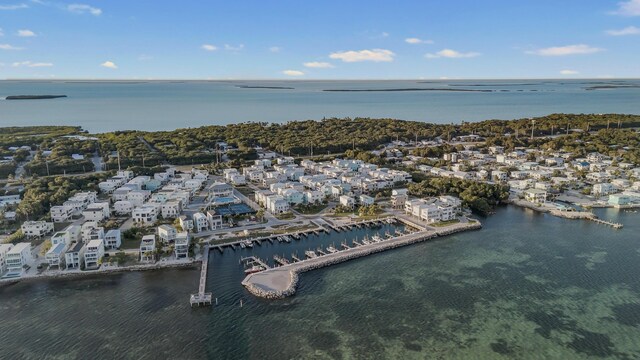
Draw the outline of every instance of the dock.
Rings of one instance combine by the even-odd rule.
[[[428,240],[436,237],[449,235],[458,232],[479,229],[483,226],[477,221],[459,223],[439,229],[421,230],[391,238],[350,248],[319,256],[316,252],[310,250],[305,252],[307,259],[248,275],[242,283],[249,292],[256,296],[271,299],[280,299],[294,294],[299,280],[299,273],[324,267],[388,250]],[[353,244],[358,244],[357,239]]]
[[[285,265],[289,264],[289,260],[286,259],[286,258],[278,256],[279,255],[274,255],[273,258],[276,263],[280,265]]]
[[[203,306],[212,305],[212,293],[207,293],[206,290],[207,273],[210,249],[208,245],[205,245],[202,261],[198,293],[190,295],[190,303],[193,308],[194,305]]]
[[[614,228],[615,229],[619,229],[623,228],[623,224],[619,223],[616,223],[604,220],[595,217],[591,217],[587,219],[596,223],[610,226]]]

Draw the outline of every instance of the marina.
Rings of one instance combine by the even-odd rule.
[[[375,233],[370,239],[368,234],[359,242],[354,238],[353,242],[357,247],[326,253],[320,248],[314,251],[310,250],[305,251],[305,260],[273,268],[260,272],[249,274],[242,282],[246,289],[255,296],[271,299],[278,299],[294,295],[299,279],[299,273],[331,265],[358,258],[379,252],[424,241],[440,236],[443,236],[463,231],[479,229],[483,226],[477,221],[467,221],[435,230],[420,230],[416,231],[400,230],[397,236],[390,237],[384,240]]]

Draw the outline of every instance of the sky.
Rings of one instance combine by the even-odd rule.
[[[0,79],[26,78],[83,79],[400,79],[485,78],[640,78],[640,0],[416,0],[412,1],[340,0],[311,1],[289,0],[221,1],[171,0],[80,0],[67,2],[54,0],[0,0]]]

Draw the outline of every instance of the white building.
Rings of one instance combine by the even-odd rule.
[[[526,200],[535,203],[545,203],[547,194],[547,192],[543,190],[537,189],[533,188],[535,189],[531,189],[525,190],[524,195]]]
[[[157,229],[157,233],[158,237],[162,242],[167,243],[173,242],[176,239],[177,231],[175,227],[170,225],[164,224],[160,225]]]
[[[322,202],[324,198],[324,194],[323,193],[319,191],[310,190],[304,192],[304,202],[307,204],[314,204]]]
[[[8,272],[22,274],[25,266],[29,265],[33,260],[31,250],[31,243],[26,242],[22,242],[17,244],[11,248],[6,252],[5,258],[6,268]]]
[[[85,269],[95,269],[100,266],[100,262],[105,253],[104,243],[104,239],[99,239],[93,240],[86,244],[85,249],[84,255]]]
[[[214,212],[216,211],[207,211],[207,214],[206,214],[210,229],[213,230],[221,229],[223,226],[223,222],[222,215],[219,215]]]
[[[27,221],[22,224],[21,229],[25,236],[30,237],[41,237],[51,233],[54,231],[54,225],[52,222],[38,221]]]
[[[367,206],[369,205],[373,205],[375,201],[376,200],[372,197],[364,194],[359,196],[359,204]]]
[[[61,268],[64,264],[66,244],[62,243],[57,244],[52,246],[46,253],[45,258],[50,267],[56,267]]]
[[[208,229],[209,225],[209,223],[207,217],[203,214],[199,212],[195,213],[194,213],[192,217],[193,219],[194,228],[196,232],[201,232]]]
[[[123,200],[119,201],[114,202],[114,212],[119,215],[127,215],[131,214],[134,208],[133,204],[129,201]]]
[[[355,206],[355,200],[353,197],[345,195],[341,195],[339,198],[339,201],[340,205],[345,207],[352,208]]]
[[[150,226],[154,224],[157,220],[158,210],[156,206],[147,204],[139,207],[135,208],[132,213],[133,222],[139,226]]]
[[[66,206],[53,206],[50,210],[50,215],[53,222],[65,222],[71,219],[72,215],[74,214],[74,210],[72,207]]]
[[[266,198],[266,206],[267,210],[273,214],[279,214],[284,213],[289,211],[290,207],[289,203],[285,199],[282,195],[271,195]]]
[[[599,184],[594,184],[592,188],[592,194],[596,196],[601,196],[606,195],[617,192],[618,191],[614,185],[607,183],[597,183]]]
[[[181,227],[183,231],[189,231],[193,230],[194,227],[193,220],[189,219],[187,216],[183,215],[178,218],[180,227]]]
[[[175,245],[174,244],[175,257],[178,259],[183,258],[187,258],[189,253],[190,239],[188,232],[181,232],[176,234]]]
[[[140,262],[155,262],[156,242],[155,235],[146,235],[142,237],[140,248]]]
[[[82,212],[83,215],[87,221],[95,221],[99,222],[109,218],[110,214],[109,203],[107,202],[96,202],[87,206]]]
[[[391,199],[391,203],[392,207],[397,208],[403,207],[405,203],[408,199],[408,190],[406,189],[394,189],[393,191],[392,189]]]
[[[10,244],[0,244],[0,275],[2,275],[6,269],[7,268],[6,263],[6,256],[7,252],[13,248],[13,244],[8,243]]]
[[[116,249],[120,248],[121,244],[121,233],[120,229],[112,229],[108,231],[107,232],[104,237],[104,245],[106,249]]]
[[[161,213],[162,217],[166,219],[169,218],[175,218],[179,216],[182,210],[181,203],[182,202],[176,201],[168,201],[161,205]]]

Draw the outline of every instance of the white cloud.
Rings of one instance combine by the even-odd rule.
[[[526,51],[527,54],[532,54],[542,56],[563,56],[581,54],[590,54],[598,52],[605,50],[604,49],[593,47],[583,44],[579,44],[575,45],[571,45],[556,47],[552,47],[534,50],[530,51]]]
[[[640,34],[640,28],[633,26],[628,26],[628,27],[618,30],[608,30],[605,32],[609,35],[614,36],[616,36],[636,35]]]
[[[350,51],[336,52],[329,55],[330,59],[338,59],[344,62],[361,62],[365,61],[380,62],[392,62],[395,55],[392,51],[384,49],[373,49],[371,50]]]
[[[138,61],[146,61],[153,60],[153,56],[144,54],[142,54],[138,56]]]
[[[617,15],[626,16],[640,16],[640,0],[630,0],[626,1],[618,2],[618,9],[610,13]]]
[[[405,41],[406,43],[413,44],[432,44],[435,43],[431,40],[424,40],[419,38],[415,38],[415,37],[413,38],[406,38]]]
[[[269,48],[269,51],[273,53],[277,53],[281,51],[281,48],[277,46],[273,46]]]
[[[12,46],[14,45],[6,44],[0,44],[0,50],[22,50],[23,48]]]
[[[36,63],[29,61],[23,61],[21,62],[16,62],[12,63],[13,68],[14,67],[28,67],[32,68],[41,67],[52,67],[54,63],[46,62],[36,62]]]
[[[575,75],[579,74],[579,72],[575,70],[564,69],[566,70],[560,70],[560,74],[565,75]]]
[[[282,71],[282,73],[288,76],[303,76],[304,74],[304,72],[296,70],[286,70]]]
[[[3,36],[4,36],[4,33],[1,27],[0,30],[0,37]]]
[[[106,61],[103,63],[99,65],[106,68],[114,69],[117,69],[118,67],[114,62],[110,61]]]
[[[15,10],[28,8],[28,5],[23,3],[19,4],[9,5],[0,5],[0,10]]]
[[[22,29],[24,30],[18,30],[17,35],[20,37],[35,37],[36,35],[33,31],[26,29]]]
[[[441,58],[470,58],[480,56],[481,54],[477,52],[460,52],[455,50],[449,49],[444,49],[433,54],[431,53],[426,54],[425,57],[430,59]]]
[[[93,7],[89,5],[83,4],[69,4],[66,8],[68,11],[79,14],[86,14],[88,13],[95,16],[98,16],[102,14],[102,10],[99,8]]]
[[[209,44],[204,44],[200,47],[204,50],[209,51],[216,51],[218,48],[216,46]]]
[[[240,51],[244,49],[244,44],[240,44],[236,46],[228,45],[230,44],[225,44],[224,46],[225,50],[232,51]]]
[[[305,67],[312,68],[332,68],[336,67],[332,64],[327,62],[306,62],[303,64]]]

